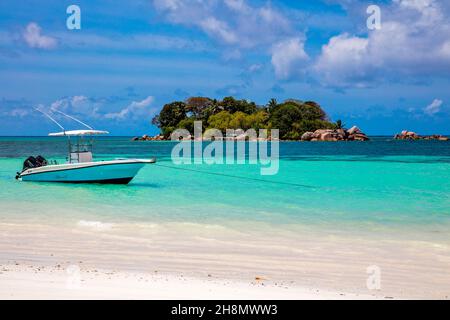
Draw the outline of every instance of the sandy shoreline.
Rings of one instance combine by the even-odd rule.
[[[0,299],[32,298],[91,299],[278,299],[392,299],[425,298],[448,299],[450,292],[450,247],[445,243],[383,239],[370,240],[340,237],[333,235],[300,234],[295,237],[284,237],[274,233],[259,238],[255,235],[229,231],[225,232],[217,227],[209,227],[202,231],[189,225],[171,232],[173,225],[155,231],[154,225],[150,231],[133,227],[133,232],[124,227],[84,221],[69,227],[41,224],[24,224],[0,223]],[[375,290],[367,288],[368,267],[375,265],[381,269],[381,288]],[[68,281],[76,284],[68,289]]]
[[[377,296],[331,292],[323,290],[290,286],[284,283],[278,283],[264,279],[251,281],[246,283],[232,280],[225,280],[212,277],[205,279],[199,279],[165,274],[149,273],[143,273],[79,268],[73,264],[68,267],[57,266],[47,266],[15,265],[2,266],[0,270],[0,299],[164,299],[199,300],[226,299],[243,300],[247,299],[268,300],[284,299],[288,300],[299,299],[375,299]]]

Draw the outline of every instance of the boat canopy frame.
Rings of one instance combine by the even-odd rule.
[[[72,130],[66,131],[64,127],[61,124],[48,114],[36,108],[34,109],[38,111],[43,114],[60,127],[63,131],[54,133],[50,133],[49,136],[58,137],[64,136],[68,138],[68,154],[67,161],[70,163],[91,162],[93,155],[93,147],[94,141],[93,136],[96,135],[109,134],[109,131],[96,130],[87,124],[79,120],[72,116],[66,114],[56,109],[51,110],[57,112],[64,116],[81,124],[87,128],[82,130]],[[76,142],[74,143],[71,139],[71,137],[76,137]]]

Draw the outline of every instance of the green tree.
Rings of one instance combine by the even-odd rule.
[[[209,110],[212,105],[213,101],[209,98],[205,97],[191,97],[186,100],[186,112],[191,114],[195,119],[202,120],[206,121],[208,119],[209,115]]]
[[[224,110],[221,104],[220,103],[217,99],[213,99],[210,107],[212,114],[216,114]]]
[[[177,128],[184,129],[188,130],[191,134],[192,136],[194,133],[194,122],[197,120],[192,117],[181,120],[178,124],[177,127]]]
[[[218,113],[210,116],[208,120],[209,129],[210,128],[215,128],[224,132],[228,129],[230,128],[230,123],[233,118],[232,114],[227,111],[222,111]]]
[[[313,120],[318,119],[323,120],[327,120],[327,116],[325,112],[318,103],[311,101],[307,101],[300,106],[301,111],[304,119]]]
[[[301,120],[302,118],[302,114],[298,106],[294,104],[288,103],[284,103],[278,106],[272,113],[270,119],[270,126],[275,129],[279,129],[279,134],[281,139],[290,139],[289,134],[292,129],[292,124]]]
[[[229,123],[230,129],[240,129],[247,130],[247,116],[249,116],[245,113],[240,111],[238,111],[233,114],[232,113],[232,117]]]
[[[269,114],[265,111],[261,110],[257,112],[246,116],[246,123],[245,125],[247,129],[252,128],[256,130],[267,128],[267,122],[269,118]]]
[[[167,137],[177,128],[187,129],[192,135],[195,120],[202,120],[204,130],[208,128],[216,128],[225,133],[226,129],[240,129],[247,130],[251,128],[257,130],[265,128],[270,129],[280,129],[280,139],[299,139],[304,132],[330,128],[341,128],[345,125],[339,120],[335,123],[329,122],[326,114],[319,104],[313,101],[303,101],[292,99],[287,100],[279,105],[275,99],[271,99],[265,107],[259,107],[253,102],[245,100],[238,100],[232,97],[226,97],[221,101],[204,97],[192,97],[183,102],[177,101],[164,105],[159,115],[153,118],[152,123],[160,127],[162,134]]]
[[[296,99],[286,99],[283,103],[283,104],[287,103],[292,104],[299,106],[303,105],[304,103],[303,101]]]
[[[273,99],[270,99],[267,105],[267,108],[268,112],[272,112],[278,105],[278,103],[276,99],[272,98]]]
[[[344,123],[343,125],[343,123],[340,119],[336,121],[335,126],[336,129],[344,129],[345,125]]]
[[[318,129],[334,128],[334,125],[326,120],[327,117],[325,112],[321,108],[319,104],[310,101],[306,102],[302,102],[297,100],[290,100],[278,106],[271,112],[270,123],[271,128],[278,129],[280,130],[280,139],[299,139],[304,132],[309,131],[314,131]]]
[[[162,127],[161,130],[162,135],[166,138],[170,137],[170,136],[172,133],[176,128],[177,127],[169,126],[165,126],[167,127]]]
[[[158,115],[153,118],[152,121],[153,124],[158,126],[166,137],[175,129],[172,128],[177,128],[179,122],[186,118],[186,104],[183,102],[177,101],[164,105],[164,106]]]
[[[220,103],[220,104],[224,111],[227,111],[231,113],[236,113],[234,112],[240,111],[249,114],[253,113],[257,111],[257,107],[255,103],[253,102],[249,102],[246,100],[237,100],[233,97],[229,96],[231,97],[225,97]]]

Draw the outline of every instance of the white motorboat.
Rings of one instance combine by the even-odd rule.
[[[16,175],[16,179],[23,181],[54,182],[79,183],[128,184],[136,175],[144,165],[157,162],[155,158],[149,159],[119,159],[100,161],[93,161],[93,135],[109,134],[105,131],[95,130],[83,123],[83,124],[91,129],[85,130],[80,130],[64,131],[56,133],[50,133],[49,136],[63,136],[67,137],[69,146],[67,163],[59,164],[47,161],[44,157],[40,156],[35,157],[31,156],[25,160],[22,171]],[[63,127],[48,115],[44,114],[58,124],[61,128]],[[71,118],[81,123],[82,122],[69,116]],[[73,136],[76,141],[72,142]]]

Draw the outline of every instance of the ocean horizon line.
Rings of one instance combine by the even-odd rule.
[[[55,138],[47,135],[0,135],[0,138],[16,138],[39,137],[46,138],[44,137],[51,138]],[[126,138],[133,138],[137,136],[142,136],[140,135],[111,135],[111,134],[106,137],[96,137],[96,139],[101,138],[99,139],[104,139],[109,137]],[[386,134],[369,134],[366,136],[371,137],[380,137],[384,138],[385,137],[389,137],[394,138],[395,134],[390,135]],[[450,133],[443,133],[439,135],[447,136],[450,136]],[[279,140],[282,141],[291,142],[294,140]],[[163,141],[171,141],[169,140],[160,140]],[[155,140],[153,140],[157,142],[159,141]],[[61,138],[62,137],[57,137],[57,138]],[[427,135],[429,134],[425,134],[423,135]]]

